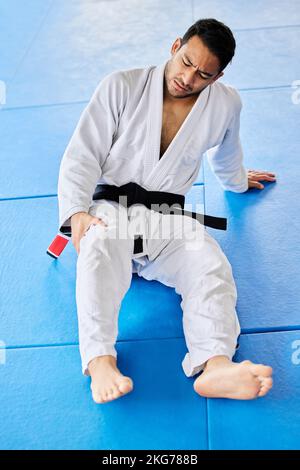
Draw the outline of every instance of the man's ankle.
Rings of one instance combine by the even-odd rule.
[[[207,361],[204,367],[204,371],[207,370],[211,370],[215,368],[230,364],[231,363],[232,363],[228,356],[222,355],[217,355],[219,356],[214,356],[208,360]]]
[[[88,368],[89,368],[102,363],[116,364],[116,357],[115,357],[111,355],[101,355],[103,356],[98,356],[92,359],[88,364]]]

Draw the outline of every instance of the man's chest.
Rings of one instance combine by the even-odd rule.
[[[160,158],[161,158],[179,131],[183,123],[188,115],[190,111],[192,106],[178,107],[168,105],[164,103],[163,107],[162,124],[161,133],[160,154]]]

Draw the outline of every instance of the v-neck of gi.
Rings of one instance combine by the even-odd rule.
[[[146,153],[145,170],[146,183],[158,183],[164,177],[173,161],[172,154],[173,148],[177,150],[173,152],[173,156],[177,156],[181,152],[188,141],[193,129],[193,123],[195,123],[195,118],[200,115],[206,104],[210,90],[210,86],[207,86],[200,94],[182,123],[176,134],[161,157],[160,156],[161,135],[162,131],[163,110],[164,75],[165,67],[168,61],[154,68],[151,80],[149,98],[149,106],[146,143],[147,145]]]

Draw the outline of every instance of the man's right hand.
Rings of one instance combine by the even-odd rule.
[[[91,225],[99,224],[100,225],[107,226],[100,218],[94,217],[89,214],[85,212],[78,212],[71,217],[72,242],[75,248],[78,255],[80,250],[79,251],[80,242],[81,238],[85,235],[85,233]]]

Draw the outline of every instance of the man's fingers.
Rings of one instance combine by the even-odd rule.
[[[248,184],[249,188],[251,188],[264,189],[264,185],[258,182],[259,181],[249,180]]]
[[[277,176],[273,173],[267,171],[259,170],[250,170],[249,168],[248,172],[251,173],[251,176],[264,176],[275,177]]]
[[[248,169],[249,172],[258,173],[266,174],[271,176],[275,176],[275,173],[264,170],[258,170],[252,169]]]
[[[87,225],[82,223],[77,225],[77,226],[72,227],[72,242],[74,246],[77,253],[78,255],[80,251],[80,243],[81,239],[85,236],[87,231],[89,230],[92,225],[99,225],[107,227],[107,225],[102,219],[95,217],[90,217],[89,221]]]
[[[102,219],[98,219],[98,223],[100,223],[102,225],[107,226],[107,225]]]
[[[264,180],[268,181],[272,181],[276,180],[276,177],[275,176],[271,176],[267,174],[268,175],[264,175]]]
[[[260,170],[248,170],[248,186],[249,188],[253,187],[259,189],[263,189],[265,186],[259,183],[261,181],[274,182],[276,181],[276,177],[274,173],[269,172]]]
[[[98,225],[107,226],[104,222],[103,220],[97,218],[93,218],[90,222],[87,227],[84,231],[84,234],[89,230],[92,225]]]
[[[92,221],[90,225],[95,224],[93,225],[98,224],[106,226],[108,225],[100,218],[95,218],[93,219],[92,220]]]
[[[275,177],[264,174],[259,174],[257,175],[251,175],[251,179],[252,179],[256,181],[262,180],[265,181],[274,181],[276,178]]]

